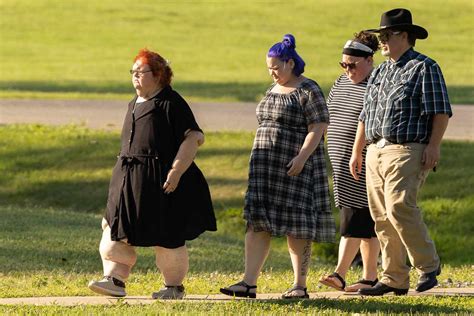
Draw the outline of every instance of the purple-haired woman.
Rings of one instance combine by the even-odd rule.
[[[282,298],[308,298],[306,282],[310,262],[312,241],[323,242],[333,242],[335,235],[335,224],[331,211],[325,160],[323,135],[329,123],[329,116],[324,97],[320,88],[316,82],[303,76],[305,63],[295,50],[295,38],[290,34],[286,34],[281,42],[275,44],[269,49],[266,60],[269,72],[274,82],[258,105],[256,111],[259,124],[256,134],[250,160],[248,187],[245,199],[244,217],[247,222],[247,229],[245,237],[245,273],[242,281],[228,287],[220,289],[221,293],[233,296],[256,298],[257,279],[269,252],[271,236],[286,236],[294,274],[294,282],[292,287],[282,294]]]

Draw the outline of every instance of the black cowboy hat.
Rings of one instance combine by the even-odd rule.
[[[382,30],[389,29],[394,29],[411,33],[415,35],[417,39],[424,39],[428,37],[428,33],[427,30],[420,26],[412,24],[412,19],[411,12],[406,9],[398,8],[386,12],[382,14],[380,24],[380,28],[376,29],[370,29],[365,31],[369,32],[373,32],[377,33]]]

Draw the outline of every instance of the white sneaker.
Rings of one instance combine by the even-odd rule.
[[[183,285],[177,286],[168,286],[164,285],[166,286],[162,288],[157,292],[152,293],[152,298],[155,299],[173,299],[178,300],[183,298],[185,294],[185,290]]]
[[[100,294],[105,295],[118,297],[122,297],[126,296],[125,287],[125,283],[113,277],[109,276],[104,276],[103,280],[95,281],[91,281],[87,286],[93,291]]]

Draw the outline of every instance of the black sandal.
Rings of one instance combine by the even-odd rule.
[[[374,281],[369,280],[365,279],[361,279],[354,283],[349,286],[346,290],[346,292],[356,292],[360,289],[359,288],[355,289],[352,289],[351,286],[358,284],[368,285],[368,286],[372,287],[376,285],[378,281],[377,277]]]
[[[327,286],[331,287],[340,291],[344,291],[345,289],[346,283],[344,279],[336,272],[331,273],[333,274],[328,275],[325,279],[322,278],[318,281],[321,283]],[[338,279],[341,283],[341,287],[340,287],[336,284],[335,283],[328,280],[325,280],[328,278],[334,278]]]
[[[357,284],[360,284],[369,285],[373,287],[374,286],[375,286],[378,281],[377,277],[374,281],[369,280],[365,279],[361,279],[351,285]]]
[[[307,292],[307,288],[301,286],[295,285],[294,286],[283,293],[281,297],[283,299],[304,299],[309,298],[309,294]],[[302,295],[287,295],[294,291],[297,291],[295,290],[299,290],[304,292],[304,294]]]
[[[251,286],[246,283],[247,282],[242,281],[235,284],[234,284],[227,288],[220,288],[220,292],[223,294],[231,296],[239,297],[256,298],[256,293],[251,293],[250,291],[251,289],[255,289],[258,287],[255,285]],[[241,286],[246,288],[246,291],[234,291],[229,288],[235,286]]]

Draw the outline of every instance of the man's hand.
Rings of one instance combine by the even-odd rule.
[[[427,170],[432,169],[438,164],[440,157],[440,146],[429,144],[428,144],[425,149],[423,153],[422,159],[423,169]]]

